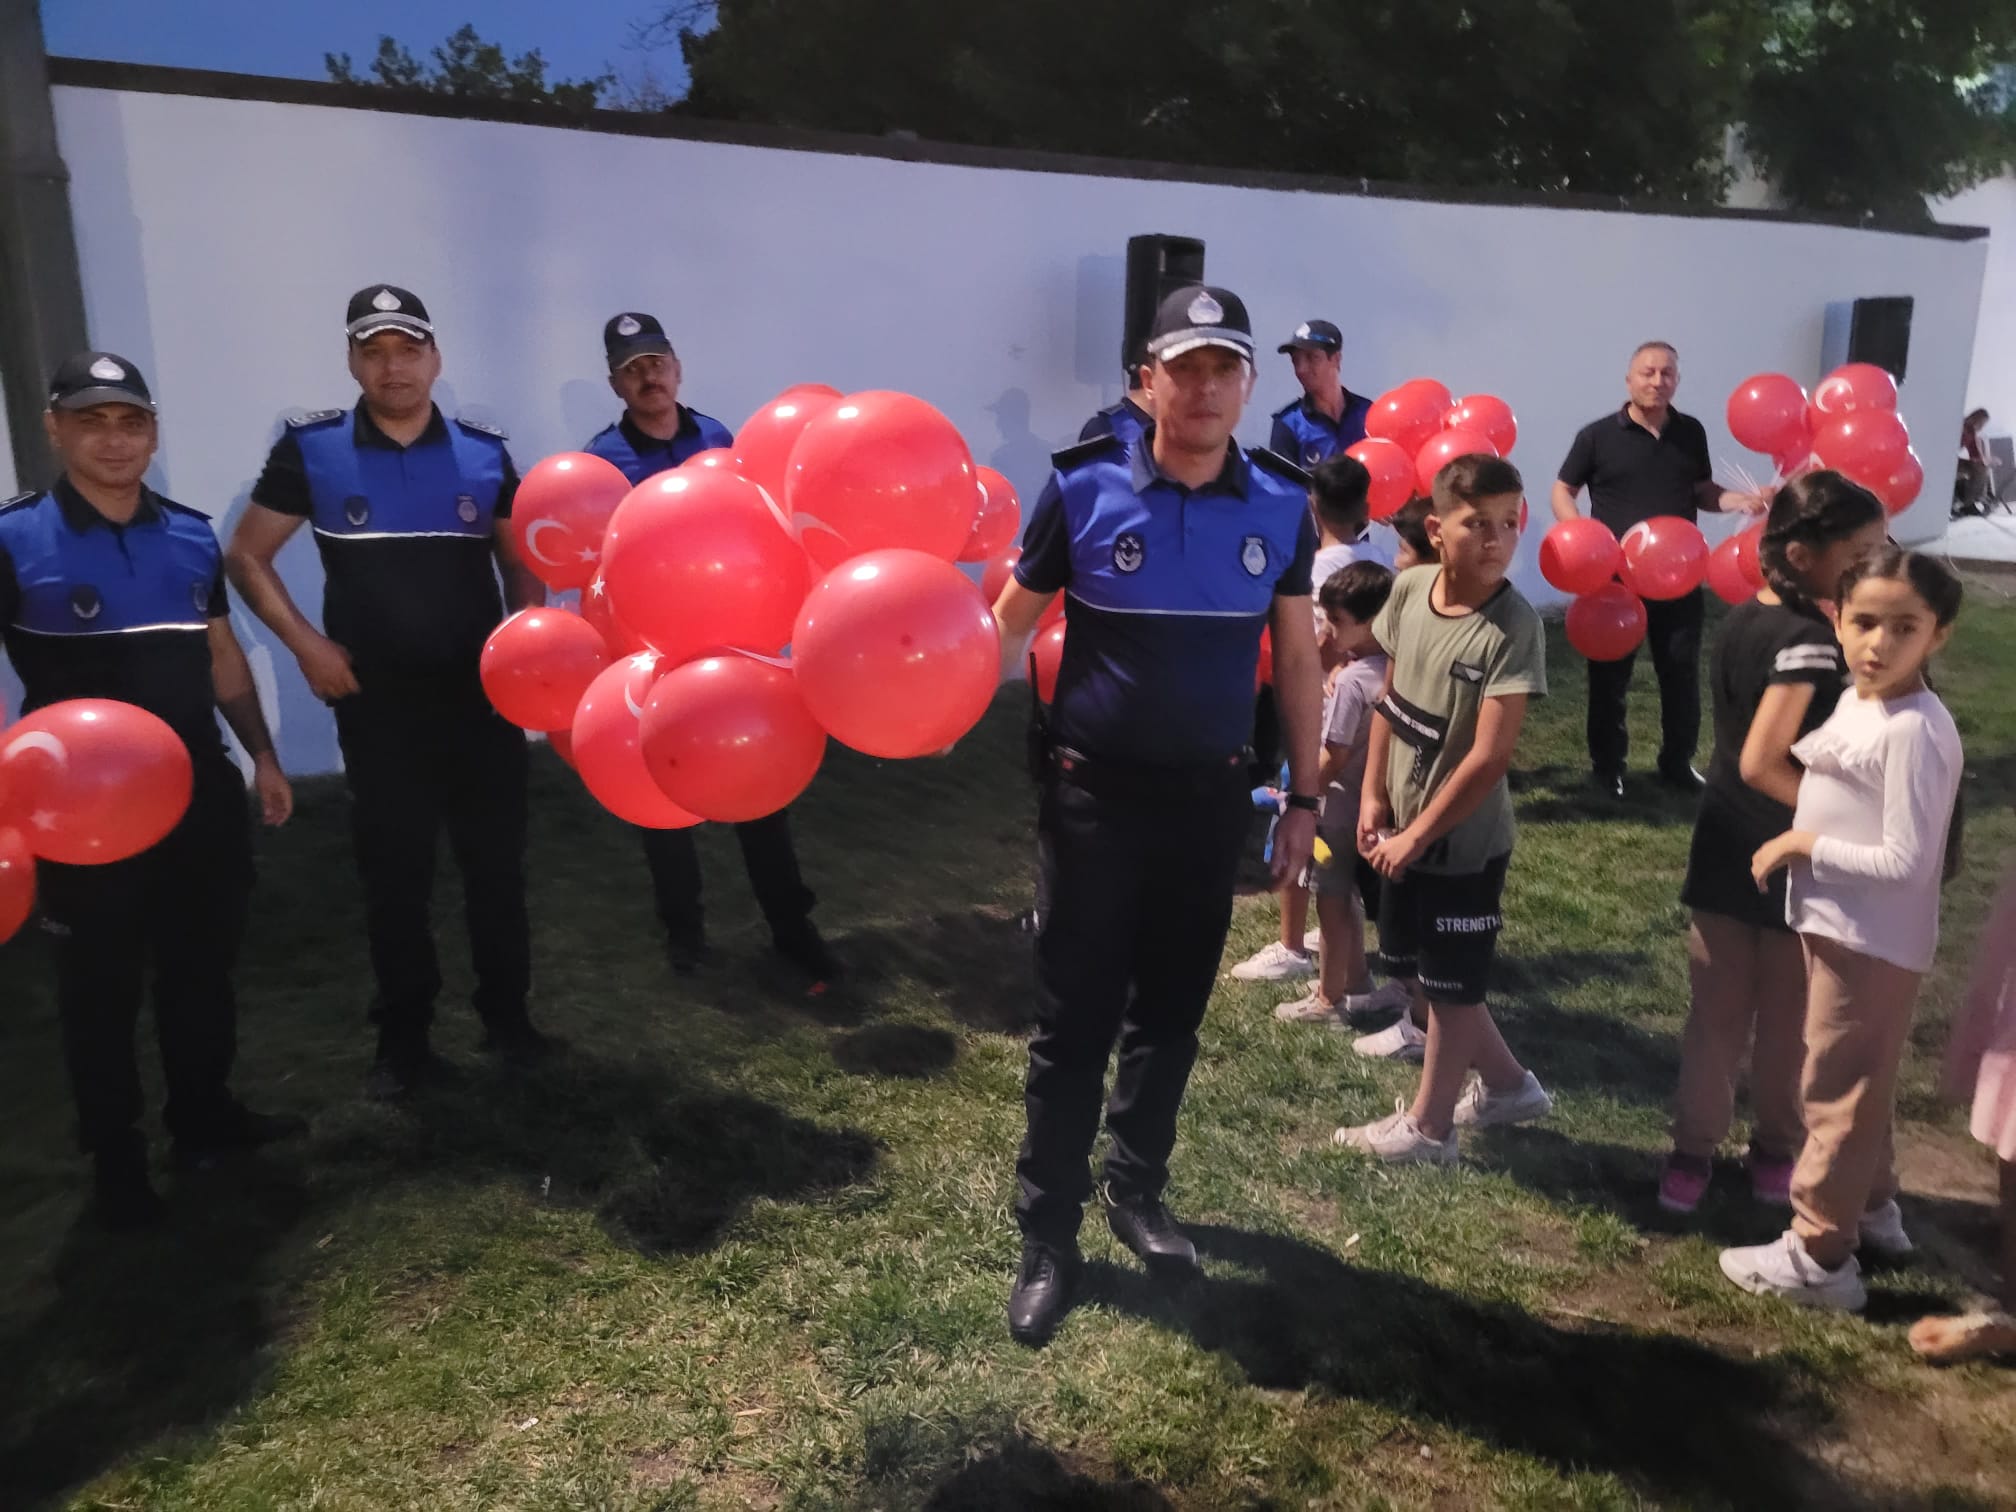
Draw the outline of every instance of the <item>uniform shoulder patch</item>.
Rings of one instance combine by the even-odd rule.
[[[1272,413],[1271,418],[1278,419],[1284,418],[1297,409],[1302,401],[1298,400],[1291,400]]]
[[[37,490],[28,490],[0,502],[0,511],[10,510],[29,503],[41,496]]]
[[[346,412],[340,409],[324,409],[305,412],[289,416],[284,423],[290,428],[303,428],[328,422],[341,416]]]
[[[1253,464],[1299,485],[1306,490],[1313,481],[1310,473],[1294,462],[1267,448],[1254,448],[1248,452],[1249,459]]]
[[[1110,432],[1064,448],[1052,453],[1052,466],[1059,471],[1067,471],[1095,460],[1108,459],[1124,450],[1124,445],[1118,437]]]
[[[464,416],[458,415],[455,422],[466,430],[501,440],[508,439],[506,432],[501,428],[489,423]]]
[[[208,528],[211,524],[210,517],[201,510],[155,494],[154,501],[167,512],[200,521]]]

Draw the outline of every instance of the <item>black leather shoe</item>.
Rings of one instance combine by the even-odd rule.
[[[524,1069],[538,1066],[550,1060],[564,1049],[564,1041],[541,1031],[526,1018],[495,1023],[488,1028],[481,1044],[482,1051],[497,1055],[509,1066]]]
[[[808,919],[797,924],[773,932],[773,945],[778,955],[810,976],[815,982],[829,984],[836,982],[841,974],[840,966],[815,926]]]
[[[1659,780],[1666,787],[1687,794],[1698,794],[1705,786],[1705,777],[1689,764],[1682,766],[1661,765],[1658,772]]]
[[[417,1044],[387,1045],[382,1042],[365,1081],[366,1095],[378,1101],[395,1101],[419,1091],[451,1084],[460,1079],[462,1073],[454,1064],[440,1057],[423,1041]]]
[[[1153,1274],[1174,1279],[1194,1277],[1200,1270],[1195,1245],[1180,1229],[1166,1207],[1159,1199],[1133,1199],[1117,1201],[1102,1191],[1108,1225],[1115,1237],[1138,1257]]]
[[[1018,1274],[1009,1298],[1008,1317],[1010,1333],[1018,1342],[1039,1348],[1051,1340],[1070,1308],[1083,1262],[1075,1246],[1057,1246],[1031,1239],[1024,1242]]]
[[[175,1136],[174,1155],[177,1163],[185,1166],[207,1164],[221,1157],[247,1152],[270,1144],[305,1135],[308,1128],[307,1120],[295,1115],[258,1113],[234,1103],[227,1114],[192,1131]]]
[[[711,954],[703,933],[695,932],[668,935],[666,948],[668,963],[675,974],[681,976],[692,975],[709,961]]]
[[[137,1139],[116,1147],[101,1149],[94,1156],[93,1216],[102,1227],[114,1233],[128,1233],[156,1226],[164,1218],[167,1207],[153,1188],[148,1177],[144,1144]]]
[[[1599,796],[1621,801],[1625,796],[1625,781],[1622,773],[1611,773],[1596,771],[1591,773],[1590,785]]]

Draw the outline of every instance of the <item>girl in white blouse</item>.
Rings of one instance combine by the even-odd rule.
[[[1776,1242],[1722,1253],[1722,1270],[1739,1287],[1815,1305],[1857,1310],[1867,1301],[1856,1253],[1859,1246],[1893,1257],[1912,1250],[1897,1207],[1892,1126],[1895,1085],[1922,976],[1931,965],[1937,938],[1940,887],[1962,767],[1960,740],[1950,714],[1925,682],[1926,665],[1949,637],[1963,594],[1958,579],[1935,559],[1886,545],[1851,568],[1842,580],[1836,626],[1853,684],[1826,723],[1791,748],[1804,768],[1792,830],[1759,848],[1752,867],[1758,884],[1789,863],[1787,918],[1806,948],[1808,978],[1803,1108],[1809,1133],[1793,1177],[1794,1226]]]

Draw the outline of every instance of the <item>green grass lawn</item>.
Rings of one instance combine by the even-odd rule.
[[[1933,1068],[1998,861],[2016,837],[2016,611],[1987,589],[1971,600],[1943,681],[1969,748],[1969,870],[1947,891],[1947,944],[1923,1002],[1905,1103],[1906,1205],[1925,1263],[1876,1276],[1868,1319],[1807,1317],[1727,1287],[1715,1251],[1782,1226],[1742,1198],[1733,1164],[1692,1226],[1662,1223],[1651,1197],[1686,1000],[1679,881],[1689,829],[1685,804],[1645,791],[1619,810],[1582,794],[1582,671],[1555,634],[1555,696],[1528,723],[1498,1001],[1507,1033],[1558,1098],[1549,1124],[1470,1137],[1461,1170],[1388,1172],[1331,1153],[1330,1129],[1386,1111],[1416,1073],[1356,1059],[1343,1036],[1274,1022],[1271,993],[1225,984],[1208,1018],[1168,1195],[1205,1252],[1209,1282],[1172,1296],[1088,1222],[1089,1296],[1047,1352],[1010,1342],[1002,1314],[1018,1243],[1009,1215],[1025,1050],[1033,799],[1019,768],[1019,689],[948,760],[884,765],[836,749],[796,820],[821,919],[859,972],[852,991],[811,999],[771,966],[731,836],[703,835],[719,966],[680,982],[664,966],[637,844],[542,750],[535,765],[532,908],[540,1017],[575,1047],[551,1073],[517,1078],[480,1063],[456,930],[438,1039],[470,1072],[460,1089],[395,1110],[363,1101],[368,975],[339,787],[306,784],[295,823],[268,837],[241,983],[240,1089],[254,1104],[309,1114],[308,1142],[251,1168],[174,1181],[166,1231],[115,1244],[85,1225],[41,942],[25,936],[0,952],[0,1275],[0,1505],[175,1509],[625,1508],[1982,1507],[2016,1505],[2016,1375],[1984,1367],[1937,1375],[1913,1363],[1902,1333],[1922,1311],[1964,1303],[1985,1278],[1993,1165],[1933,1093]],[[1271,935],[1273,903],[1241,901],[1228,960]],[[1648,763],[1657,704],[1643,666],[1632,717]]]

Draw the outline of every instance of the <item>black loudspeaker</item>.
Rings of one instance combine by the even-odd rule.
[[[1163,297],[1173,289],[1204,281],[1205,244],[1199,239],[1161,234],[1147,234],[1130,237],[1127,246],[1123,334],[1122,366],[1130,381],[1145,358],[1145,343],[1155,312]]]
[[[1887,370],[1900,384],[1905,380],[1914,300],[1911,296],[1865,298],[1828,305],[1823,343],[1823,371],[1829,371],[1845,362],[1868,362]]]

